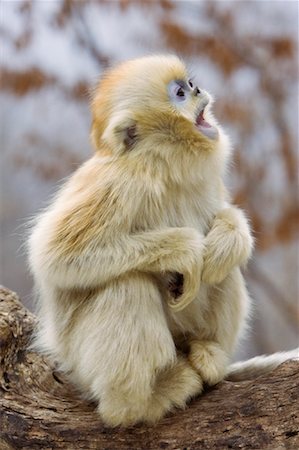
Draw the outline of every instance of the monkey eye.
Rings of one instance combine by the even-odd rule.
[[[191,79],[187,81],[189,82],[188,83],[191,88],[193,88],[194,84],[193,86],[193,83]]]
[[[187,96],[187,91],[186,93],[187,85],[183,80],[172,80],[168,85],[168,91],[170,98],[174,103],[183,102],[186,100]]]

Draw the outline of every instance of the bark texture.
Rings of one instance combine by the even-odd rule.
[[[61,373],[56,372],[42,356],[30,350],[28,346],[36,323],[36,318],[21,305],[16,294],[4,288],[0,289],[0,450],[23,449],[33,450],[38,449],[147,449],[275,449],[299,449],[299,418],[298,403],[299,363],[295,361],[287,362],[269,374],[255,380],[240,383],[230,382],[223,382],[211,389],[195,400],[184,410],[177,410],[154,427],[140,425],[126,429],[119,428],[113,429],[105,427],[95,412],[95,405],[82,400],[74,388]]]

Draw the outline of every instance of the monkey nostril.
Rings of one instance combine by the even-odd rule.
[[[196,96],[200,94],[201,93],[200,89],[196,86],[194,90]]]

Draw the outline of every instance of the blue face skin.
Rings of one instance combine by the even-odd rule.
[[[168,88],[169,93],[171,100],[175,101],[176,102],[183,102],[191,95],[197,96],[200,95],[200,91],[198,87],[193,85],[192,80],[189,80],[187,84],[184,80],[174,80],[169,83]]]
[[[172,80],[168,85],[168,92],[170,100],[188,119],[194,121],[194,124],[199,132],[208,138],[213,140],[219,137],[218,129],[207,121],[204,116],[205,109],[210,101],[210,97],[205,91],[201,91],[198,87],[193,85],[192,80],[186,81],[177,79],[179,80]]]

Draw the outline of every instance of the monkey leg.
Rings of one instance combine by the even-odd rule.
[[[154,423],[175,407],[183,407],[189,399],[201,391],[202,387],[202,380],[185,357],[177,356],[176,349],[165,317],[163,301],[159,289],[151,276],[136,273],[124,279],[116,281],[105,293],[105,301],[98,299],[96,307],[102,302],[105,306],[105,310],[100,311],[96,326],[95,341],[91,344],[95,350],[87,349],[93,356],[94,363],[89,370],[84,369],[89,377],[91,373],[92,378],[89,382],[92,397],[99,401],[98,410],[104,422],[110,426],[127,426],[139,422]],[[113,293],[113,298],[110,297],[110,288]]]
[[[225,375],[241,331],[243,330],[248,313],[250,302],[243,279],[239,269],[235,268],[230,274],[220,285],[209,290],[208,307],[202,314],[199,320],[198,327],[198,331],[191,334],[187,341],[189,348],[188,358],[191,364],[200,375],[205,383],[212,385],[216,384],[223,379]]]

